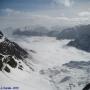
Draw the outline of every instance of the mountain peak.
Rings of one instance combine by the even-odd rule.
[[[28,55],[27,51],[22,48],[16,43],[11,41],[5,37],[4,36],[2,32],[0,30],[0,71],[4,71],[3,70],[9,73],[10,72],[10,68],[9,67],[15,68],[19,68],[19,69],[23,70],[23,65],[22,67],[21,62],[24,63],[23,60],[28,57]]]
[[[3,36],[4,36],[2,32],[0,30],[0,38],[1,40]]]

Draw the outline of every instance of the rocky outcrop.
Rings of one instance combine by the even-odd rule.
[[[12,42],[5,37],[4,36],[2,32],[0,30],[0,71],[6,70],[4,71],[9,72],[10,72],[10,68],[9,67],[13,68],[17,68],[16,67],[22,70],[23,70],[23,66],[19,63],[22,61],[26,58],[28,57],[28,55],[27,51],[26,51],[17,44],[14,42]]]

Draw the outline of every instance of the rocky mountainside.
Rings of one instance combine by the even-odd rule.
[[[68,43],[68,46],[73,46],[79,49],[84,50],[88,52],[90,52],[90,32],[85,31],[88,33],[85,33],[79,36],[79,37],[72,41]],[[90,30],[89,29],[89,31],[90,31]]]
[[[71,28],[66,29],[61,32],[57,37],[57,39],[74,39],[72,41],[68,43],[68,46],[72,46],[85,51],[90,52],[90,25],[80,25],[82,26],[78,26]]]
[[[13,68],[17,68],[16,67],[21,70],[23,70],[24,67],[23,66],[21,63],[25,60],[24,59],[28,57],[28,55],[27,51],[26,51],[17,44],[14,42],[12,42],[5,37],[4,36],[2,32],[0,30],[0,69],[1,71],[5,70],[6,72],[10,72],[10,68],[9,67]]]
[[[61,39],[76,39],[74,38],[78,37],[78,30],[77,32],[76,28],[68,28],[63,30],[61,30],[63,31],[59,33],[56,38],[60,40]]]
[[[59,35],[57,37],[57,39],[74,39],[79,38],[83,35],[90,35],[90,24],[88,25],[83,25],[77,26],[70,28],[68,28],[61,31],[63,32],[59,33]]]

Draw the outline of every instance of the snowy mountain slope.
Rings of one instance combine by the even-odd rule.
[[[84,81],[82,81],[82,82],[86,81],[87,77],[86,70],[79,69],[75,68],[71,68],[71,69],[67,66],[66,67],[65,63],[68,64],[69,61],[85,61],[85,62],[90,60],[90,53],[85,52],[72,47],[70,47],[66,46],[69,41],[70,43],[70,40],[56,40],[56,38],[44,37],[27,37],[29,38],[25,38],[16,40],[20,47],[25,48],[25,52],[26,50],[28,53],[28,58],[22,58],[24,59],[18,58],[20,59],[15,58],[15,56],[11,57],[18,63],[16,67],[17,68],[12,68],[8,63],[7,66],[10,70],[10,73],[8,73],[4,70],[3,69],[1,73],[0,71],[0,76],[3,78],[0,78],[0,85],[5,86],[15,86],[19,87],[19,90],[69,90],[68,88],[69,82],[71,82],[75,84],[75,88],[72,89],[75,90],[82,90],[85,84],[83,84],[80,86],[78,86],[77,82],[81,81],[81,77],[82,79],[84,76]],[[23,71],[22,69],[18,69],[18,65],[19,66],[22,65],[23,67]],[[7,56],[5,55],[4,55],[5,57]],[[72,64],[71,62],[70,66]],[[63,67],[62,65],[63,63]],[[79,79],[77,79],[78,77]],[[64,87],[61,87],[62,86]]]
[[[0,85],[2,85],[2,87],[9,87],[13,88],[14,87],[18,87],[18,89],[16,90],[52,90],[52,86],[51,88],[49,81],[43,78],[42,79],[42,75],[41,77],[38,73],[33,72],[29,72],[29,73],[25,71],[18,70],[14,70],[13,72],[8,74],[4,72],[5,73],[1,73],[0,71],[0,78],[1,76],[0,81]]]
[[[34,65],[35,63],[36,68],[36,72],[39,72],[42,76],[42,77],[47,79],[51,84],[51,86],[52,86],[54,90],[70,90],[70,86],[72,88],[73,86],[73,89],[71,90],[83,90],[81,89],[85,86],[87,79],[87,73],[86,69],[84,70],[80,68],[81,69],[74,67],[76,68],[71,68],[71,69],[67,66],[66,65],[69,61],[73,61],[74,63],[75,64],[74,60],[75,61],[77,61],[76,64],[80,64],[80,66],[81,66],[85,66],[83,64],[81,65],[80,63],[80,61],[85,61],[87,63],[90,59],[90,53],[85,52],[81,50],[79,50],[75,48],[66,46],[69,41],[70,43],[70,40],[56,40],[55,38],[45,37],[29,37],[31,38],[27,37],[29,38],[24,38],[24,40],[21,40],[17,41],[21,46],[25,48],[29,51],[29,50],[33,50],[35,52],[33,53],[32,54],[34,60],[33,61]],[[74,65],[70,62],[69,64],[72,66]],[[74,85],[69,86],[69,84],[72,84],[73,83]],[[53,77],[53,82],[52,80]],[[80,84],[82,85],[77,85]],[[63,63],[63,67],[62,65]],[[83,81],[82,79],[83,77]],[[45,75],[42,75],[43,74]],[[64,87],[61,87],[62,86]]]
[[[11,73],[10,67],[13,68],[17,68],[21,70],[23,70],[24,69],[23,64],[25,60],[24,59],[28,57],[28,52],[26,51],[17,44],[14,42],[12,42],[5,37],[4,36],[2,32],[0,32],[0,70],[3,71],[4,70],[9,73],[10,71]]]
[[[41,70],[40,72],[41,74],[46,76],[48,77],[50,82],[56,87],[56,90],[82,90],[84,86],[88,83],[90,83],[90,69],[89,71],[90,67],[90,61],[86,62],[82,61],[81,62],[77,61],[72,61],[70,62],[65,64],[60,67],[60,66],[55,67],[51,68],[49,68],[46,70]]]
[[[14,42],[12,42],[5,37],[4,36],[1,31],[0,36],[0,42],[1,40],[0,45],[0,78],[1,76],[0,81],[0,86],[1,84],[0,88],[4,89],[9,88],[11,88],[12,89],[16,87],[17,89],[22,90],[38,90],[36,89],[41,90],[39,89],[44,90],[52,90],[52,87],[48,84],[50,84],[49,81],[41,77],[39,73],[35,72],[34,71],[33,65],[31,59],[32,59],[30,54],[27,52],[29,51],[27,51],[22,48],[17,44]],[[31,49],[30,52],[32,51]]]

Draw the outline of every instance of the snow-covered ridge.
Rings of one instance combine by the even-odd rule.
[[[52,84],[53,85],[56,87],[56,90],[82,90],[87,83],[90,83],[90,61],[86,62],[82,61],[81,62],[77,61],[72,61],[70,62],[65,64],[60,67],[61,66],[52,67],[54,68],[49,68],[46,70],[41,70],[40,73],[45,76],[47,76],[47,77]]]

